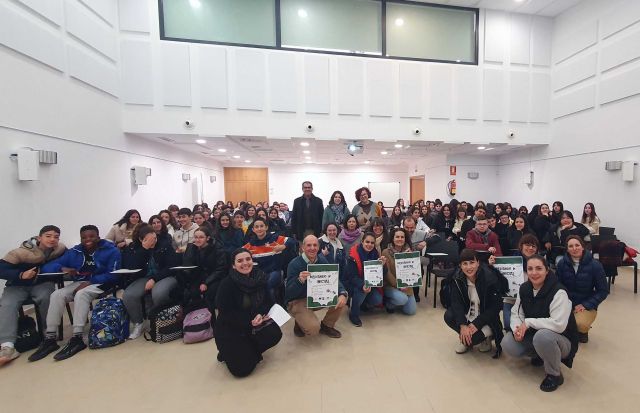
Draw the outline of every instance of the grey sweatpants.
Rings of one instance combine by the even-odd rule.
[[[504,337],[501,343],[504,352],[513,357],[521,357],[528,356],[533,357],[537,354],[544,362],[544,368],[546,373],[551,375],[558,376],[561,374],[561,360],[569,355],[571,348],[570,340],[562,335],[547,329],[541,329],[536,332],[531,343],[523,341],[518,343],[511,332]]]
[[[143,303],[142,299],[145,294],[145,285],[150,278],[148,277],[143,277],[132,282],[125,290],[123,296],[123,301],[132,323],[138,324],[143,322]],[[179,285],[175,277],[167,277],[157,282],[156,282],[151,290],[151,295],[153,306],[157,308],[170,302],[170,292]]]
[[[74,290],[83,282],[74,282],[62,288],[56,290],[51,294],[49,308],[47,316],[47,333],[55,333],[60,325],[66,303],[74,301],[73,312],[73,333],[76,334],[82,333],[88,318],[91,302],[104,291],[95,284],[90,285],[80,290],[74,296]]]
[[[55,288],[54,282],[45,282],[31,286],[6,286],[0,299],[0,344],[8,342],[15,343],[17,334],[19,310],[25,300],[31,298],[38,308],[42,321],[46,321],[50,297]]]

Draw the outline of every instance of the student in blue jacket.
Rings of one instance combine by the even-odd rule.
[[[90,305],[93,300],[106,290],[116,284],[118,276],[110,273],[120,268],[121,256],[119,249],[112,243],[99,237],[99,229],[93,225],[86,225],[80,228],[81,243],[66,251],[63,256],[46,264],[42,268],[43,273],[63,272],[72,277],[73,282],[60,289],[55,290],[51,295],[49,308],[47,316],[47,326],[45,339],[38,349],[29,357],[29,361],[37,361],[59,349],[56,339],[58,326],[60,325],[65,305],[68,301],[74,301],[73,322],[73,335],[65,347],[54,356],[55,360],[60,361],[71,357],[86,348],[82,335],[90,310]]]
[[[566,246],[567,252],[557,264],[556,274],[560,282],[565,286],[572,304],[578,331],[578,338],[581,343],[587,343],[589,330],[597,315],[598,306],[603,302],[608,295],[609,291],[603,267],[600,262],[594,259],[590,252],[585,249],[585,244],[582,238],[575,235],[567,236]]]

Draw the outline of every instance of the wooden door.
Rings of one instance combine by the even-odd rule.
[[[424,175],[420,176],[410,177],[410,203],[411,205],[421,199],[424,200],[425,198],[425,179]]]
[[[241,201],[250,201],[255,204],[256,202],[268,201],[268,168],[250,168],[224,167],[225,191],[225,201],[231,201],[235,204]]]

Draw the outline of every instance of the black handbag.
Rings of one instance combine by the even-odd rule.
[[[183,334],[184,311],[182,305],[170,304],[151,312],[149,316],[150,324],[149,338],[145,332],[144,338],[148,341],[152,341],[158,343],[165,343],[182,338]]]
[[[24,315],[19,317],[18,322],[17,339],[16,337],[15,350],[21,353],[37,348],[41,342],[41,338],[37,330],[35,320],[28,316]]]

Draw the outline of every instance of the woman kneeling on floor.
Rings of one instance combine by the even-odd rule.
[[[561,361],[570,368],[578,348],[578,332],[570,301],[565,288],[558,280],[555,274],[549,271],[548,263],[544,258],[538,255],[533,255],[527,259],[527,269],[528,281],[522,284],[511,314],[511,332],[505,338],[502,345],[505,352],[514,357],[532,356],[531,363],[535,366],[544,366],[546,376],[540,386],[541,391],[550,392],[556,390],[564,381],[560,368]]]
[[[453,276],[451,287],[451,304],[444,315],[445,323],[459,334],[459,342],[455,350],[458,354],[466,353],[471,347],[478,345],[479,352],[489,352],[492,348],[491,342],[494,338],[498,349],[503,336],[499,315],[502,304],[500,282],[498,276],[485,265],[481,265],[474,250],[464,249],[460,256],[460,268]]]
[[[215,340],[219,352],[217,360],[225,362],[231,374],[237,377],[245,377],[252,373],[256,366],[263,359],[261,354],[281,341],[282,335],[280,328],[267,314],[269,310],[274,303],[267,290],[267,277],[265,273],[253,265],[253,258],[248,250],[241,248],[234,251],[231,256],[232,267],[229,277],[224,278],[218,288],[216,300],[218,311],[218,316],[215,328]]]

